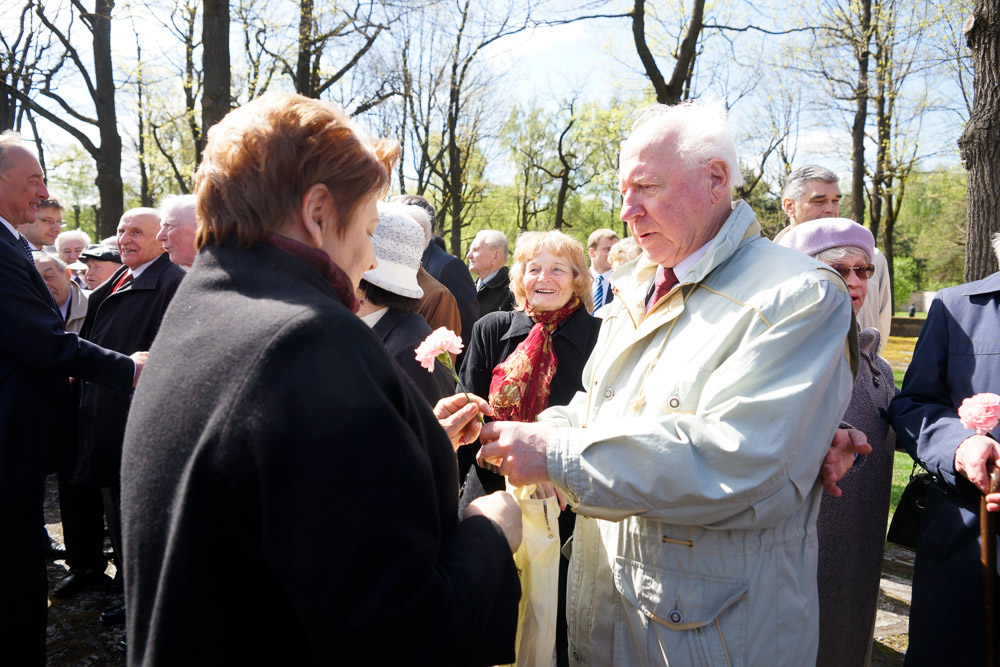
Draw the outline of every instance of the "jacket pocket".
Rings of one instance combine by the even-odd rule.
[[[746,644],[746,605],[740,603],[747,597],[748,583],[745,579],[713,577],[659,568],[618,557],[614,567],[614,579],[621,601],[615,629],[615,664],[684,665],[726,666],[743,664]]]

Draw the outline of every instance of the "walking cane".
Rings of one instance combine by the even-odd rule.
[[[986,510],[985,494],[981,499],[980,508],[981,552],[981,561],[984,587],[983,591],[986,643],[986,667],[997,667],[996,658],[997,629],[996,620],[996,574],[997,570],[996,551],[996,525],[994,516]],[[989,461],[987,465],[990,482],[990,493],[1000,492],[1000,470]]]

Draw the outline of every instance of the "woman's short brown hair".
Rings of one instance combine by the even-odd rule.
[[[368,141],[355,127],[345,112],[334,104],[288,93],[268,93],[229,113],[208,131],[208,139],[195,180],[198,226],[197,247],[213,242],[218,244],[235,235],[241,247],[247,247],[263,239],[267,233],[277,231],[299,210],[304,195],[312,186],[321,183],[328,187],[336,203],[338,236],[345,232],[352,210],[365,195],[384,190],[388,185],[392,166],[399,153],[399,144],[390,140]]]
[[[526,265],[544,251],[567,260],[573,270],[573,291],[582,301],[588,312],[593,312],[592,278],[587,264],[586,255],[580,242],[557,230],[543,232],[539,231],[522,233],[516,241],[510,274],[510,288],[515,298],[517,309],[523,310],[526,302],[526,293],[524,288],[523,279]]]

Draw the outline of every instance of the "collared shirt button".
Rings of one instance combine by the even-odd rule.
[[[609,388],[604,392],[604,398],[609,399],[613,398],[614,394],[614,393],[613,389]]]
[[[679,407],[681,403],[679,397],[675,396],[670,398],[668,403],[671,408],[675,409]]]
[[[678,624],[684,619],[680,611],[675,609],[671,611],[668,615],[668,617],[671,623]]]

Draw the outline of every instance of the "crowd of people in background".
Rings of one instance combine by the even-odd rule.
[[[654,106],[638,112],[620,154],[621,230],[597,228],[582,242],[558,230],[523,232],[513,242],[499,230],[478,230],[463,261],[444,248],[432,202],[418,195],[387,196],[399,145],[365,136],[337,106],[295,95],[269,93],[231,112],[208,132],[194,192],[123,213],[114,237],[95,244],[81,229],[67,230],[37,160],[14,132],[0,135],[0,521],[13,548],[0,549],[0,566],[17,575],[0,600],[0,656],[22,666],[45,662],[46,597],[69,598],[95,586],[120,586],[123,603],[101,611],[101,623],[126,625],[128,663],[314,664],[349,659],[367,664],[748,665],[866,665],[870,662],[896,440],[934,477],[916,561],[907,665],[983,664],[985,643],[977,540],[979,497],[1000,511],[1000,494],[988,493],[986,467],[1000,457],[997,435],[973,435],[957,421],[958,404],[976,392],[997,391],[1000,275],[943,291],[933,303],[900,393],[881,353],[889,336],[892,302],[886,259],[861,221],[840,218],[839,179],[827,168],[808,164],[788,174],[780,198],[789,223],[771,242],[748,204],[732,199],[743,178],[724,112],[706,105]],[[522,586],[512,555],[521,543],[521,512],[508,486],[534,486],[533,497],[558,501],[560,557],[555,642],[532,662],[513,650]],[[466,343],[427,369],[414,350],[440,327],[456,332]],[[63,545],[47,534],[41,510],[45,476],[57,475]],[[45,559],[64,559],[68,572],[59,582],[46,582]]]

